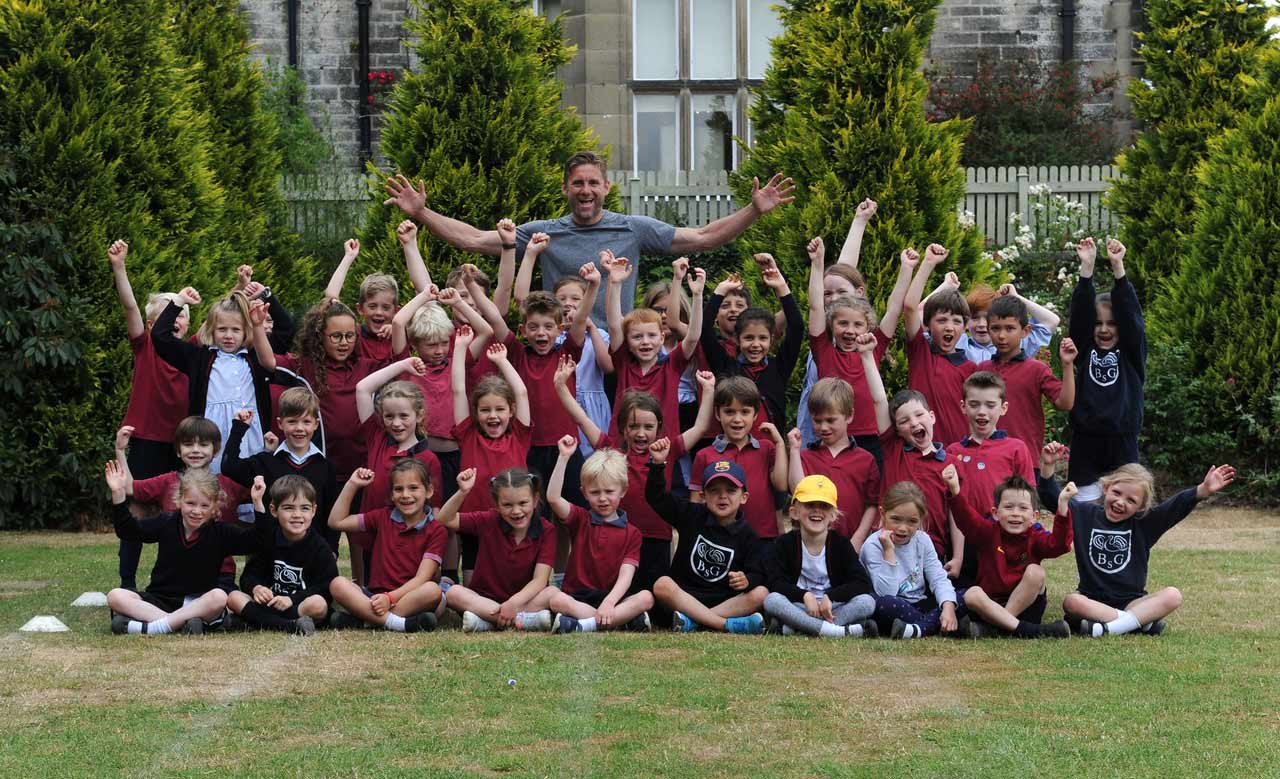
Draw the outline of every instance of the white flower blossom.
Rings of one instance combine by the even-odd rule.
[[[1047,184],[1036,184],[1030,186],[1028,190],[1029,194],[1035,196],[1039,196],[1051,194],[1052,190]]]
[[[975,226],[976,220],[976,215],[972,212],[964,209],[958,218],[958,225],[963,229],[969,229]]]

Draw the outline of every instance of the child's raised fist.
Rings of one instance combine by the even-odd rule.
[[[866,353],[873,352],[877,344],[876,336],[872,333],[863,333],[858,335],[855,341],[855,350],[861,353]]]
[[[822,263],[825,257],[825,245],[822,238],[819,236],[810,240],[806,246],[806,251],[811,263]]]
[[[553,378],[553,382],[555,386],[566,386],[570,378],[573,377],[576,371],[576,363],[572,357],[563,353],[559,359]]]
[[[198,291],[192,287],[188,286],[182,289],[178,294],[178,301],[179,305],[200,305],[202,299]]]
[[[253,482],[250,488],[250,494],[251,498],[255,503],[261,501],[267,490],[265,479],[262,475],[255,475]]]
[[[458,475],[456,479],[459,491],[467,493],[475,486],[477,471],[474,467],[462,470]]]
[[[690,261],[688,257],[682,256],[672,262],[673,277],[678,281],[683,279],[688,273]]]
[[[762,270],[762,277],[765,284],[772,289],[780,292],[786,288],[786,282],[781,272],[775,267]]]
[[[1059,353],[1060,359],[1064,366],[1072,365],[1078,355],[1078,349],[1071,338],[1063,338],[1060,344]]]
[[[865,221],[869,221],[871,217],[875,214],[878,208],[878,202],[868,198],[860,202],[857,207],[855,215],[855,219]]]
[[[701,393],[714,393],[716,380],[714,373],[710,371],[700,370],[695,373],[695,379]]]
[[[374,481],[374,472],[367,468],[358,468],[354,470],[349,479],[349,483],[361,488],[368,487]]]
[[[743,284],[739,275],[737,272],[730,272],[725,279],[718,283],[714,290],[714,294],[725,296],[731,291],[743,288]]]
[[[526,254],[532,253],[535,257],[548,247],[550,242],[550,236],[543,232],[537,232],[531,236],[526,246]]]
[[[937,243],[931,243],[926,249],[924,259],[924,263],[935,265],[944,261],[949,255],[949,250]]]
[[[510,218],[504,218],[499,220],[496,226],[496,230],[501,240],[504,245],[514,244],[516,241],[516,225]]]
[[[783,437],[774,424],[770,422],[766,422],[759,425],[759,431],[768,436],[771,441],[778,447],[783,447],[785,444]]]
[[[914,248],[908,247],[901,252],[900,257],[901,263],[909,268],[913,268],[919,263],[920,259],[918,252]]]
[[[948,463],[946,467],[942,470],[940,475],[953,495],[958,495],[960,492],[960,482],[958,472],[954,463]]]
[[[660,465],[665,464],[671,447],[671,443],[669,437],[663,437],[649,444],[650,456],[654,464]]]
[[[576,436],[572,435],[566,435],[557,440],[557,446],[560,456],[564,458],[569,458],[578,450],[578,442]]]
[[[590,285],[599,285],[601,281],[601,275],[599,269],[595,263],[588,262],[583,264],[579,270],[579,276],[585,280]]]
[[[447,287],[437,291],[436,300],[443,305],[450,306],[456,305],[461,299],[461,293],[457,288],[451,287]]]
[[[237,281],[236,288],[243,289],[252,281],[253,273],[253,268],[249,265],[243,264],[237,267]]]
[[[1126,247],[1118,239],[1110,238],[1107,242],[1107,249],[1108,257],[1111,263],[1115,263],[1123,260],[1126,252]]]
[[[787,436],[788,445],[794,449],[800,449],[803,445],[803,436],[801,432],[798,428],[792,428],[789,432]]]
[[[1095,264],[1097,251],[1095,242],[1092,237],[1085,237],[1076,244],[1076,252],[1081,264],[1081,273],[1086,276],[1091,275]]]
[[[115,240],[109,247],[107,252],[109,261],[112,266],[122,266],[128,253],[128,244],[122,240]]]
[[[268,315],[267,305],[264,301],[258,300],[252,300],[249,304],[249,315],[251,323],[255,328],[264,326]]]
[[[361,247],[358,239],[354,238],[349,238],[344,244],[344,251],[345,249],[344,259],[352,259],[358,256]]]
[[[478,267],[472,263],[463,263],[459,268],[464,278],[468,283],[474,280],[478,276],[480,272]]]
[[[251,409],[241,409],[235,412],[234,417],[235,420],[241,422],[246,425],[251,425],[254,415],[254,411]]]
[[[278,447],[279,443],[278,437],[271,431],[264,432],[264,449],[269,453],[274,453]]]
[[[499,342],[489,344],[486,353],[491,362],[496,363],[506,362],[508,353],[505,344]]]
[[[960,287],[960,281],[958,275],[954,272],[948,272],[944,277],[943,286],[948,289],[956,290],[958,291]]]
[[[408,371],[420,377],[427,375],[427,369],[425,363],[420,357],[412,357],[408,367]]]
[[[410,245],[416,240],[417,230],[416,223],[408,219],[400,221],[396,228],[397,239],[404,245]]]
[[[705,288],[706,280],[706,272],[704,268],[699,267],[693,269],[689,277],[687,277],[687,283],[692,295],[697,296],[701,296]]]
[[[115,439],[115,450],[122,451],[126,449],[135,430],[134,426],[130,426],[126,425],[121,427],[117,432]]]
[[[1067,446],[1060,442],[1052,441],[1046,443],[1042,448],[1040,456],[1040,461],[1042,466],[1052,466],[1063,460],[1068,459],[1069,455],[1069,450]]]
[[[1067,513],[1069,505],[1069,501],[1077,495],[1079,491],[1077,486],[1074,481],[1069,481],[1062,489],[1059,495],[1057,508],[1058,514],[1063,515]]]
[[[775,258],[769,253],[758,253],[753,254],[753,258],[762,275],[770,269],[776,269],[777,267]]]

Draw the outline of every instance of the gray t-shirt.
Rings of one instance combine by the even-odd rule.
[[[636,269],[622,288],[622,310],[624,314],[633,307],[641,258],[645,254],[668,254],[677,228],[651,217],[620,214],[605,210],[600,220],[593,225],[577,225],[569,214],[558,219],[528,222],[517,227],[517,264],[521,260],[530,237],[537,232],[547,233],[552,240],[539,258],[542,269],[543,288],[549,292],[563,275],[576,275],[580,267],[588,261],[598,263],[599,252],[608,248],[618,257],[626,257]],[[603,288],[597,297],[592,317],[598,327],[607,328]],[[601,267],[602,283],[607,283],[607,273]]]
[[[877,533],[871,533],[863,544],[860,554],[860,559],[871,578],[877,595],[899,597],[913,603],[923,600],[931,591],[935,600],[939,605],[947,601],[956,602],[956,593],[939,559],[929,536],[925,531],[918,530],[906,544],[895,547],[896,566],[884,562],[883,549]]]

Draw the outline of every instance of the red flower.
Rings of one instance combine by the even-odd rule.
[[[374,95],[369,95],[367,98],[367,103],[372,104],[374,103],[375,99]]]

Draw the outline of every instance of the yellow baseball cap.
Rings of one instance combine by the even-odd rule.
[[[793,494],[793,501],[802,503],[819,502],[834,506],[838,505],[836,487],[830,479],[821,475],[810,475],[802,479],[797,485]]]

